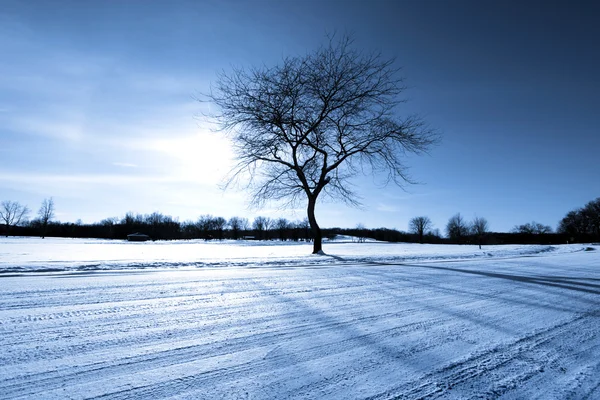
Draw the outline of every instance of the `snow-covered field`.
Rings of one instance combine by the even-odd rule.
[[[324,244],[325,256],[310,256],[309,244],[169,242],[143,243],[66,239],[0,238],[0,398],[62,398],[285,399],[397,399],[444,398],[478,399],[501,398],[513,399],[600,398],[600,247],[596,245],[530,246],[446,246],[340,242]]]
[[[582,250],[585,246],[580,245],[562,246],[526,246],[520,245],[486,246],[480,251],[477,246],[465,246],[404,244],[393,244],[381,242],[355,243],[351,238],[341,237],[335,241],[325,242],[324,249],[329,256],[311,256],[312,243],[269,241],[220,241],[206,242],[202,240],[180,241],[130,242],[119,240],[40,238],[0,238],[0,273],[21,272],[79,271],[166,268],[189,269],[230,266],[245,267],[251,266],[262,267],[271,266],[318,265],[371,262],[395,262],[470,259],[540,254],[546,252],[570,252]]]

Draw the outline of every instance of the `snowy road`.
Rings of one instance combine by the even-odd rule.
[[[446,398],[476,399],[505,398],[511,399],[600,398],[600,251],[568,253],[504,259],[424,262],[401,264],[374,263],[252,268],[210,268],[194,270],[163,270],[71,272],[15,275],[5,274],[0,279],[0,397],[4,399],[29,398],[192,399],[323,399],[397,399]]]

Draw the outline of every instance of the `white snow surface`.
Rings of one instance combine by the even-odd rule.
[[[466,246],[336,242],[324,244],[325,256],[311,256],[311,244],[259,243],[150,242],[134,243],[104,240],[4,238],[0,244],[0,399],[156,399],[440,399],[600,399],[600,246],[594,245],[528,246]]]
[[[326,241],[324,245],[325,255],[310,255],[313,243],[270,241],[211,241],[195,240],[183,241],[130,242],[123,240],[17,237],[0,238],[0,273],[13,272],[33,272],[111,270],[159,268],[191,268],[237,266],[269,266],[318,265],[361,262],[394,262],[501,257],[538,254],[546,252],[570,252],[582,250],[585,246],[580,245],[562,246],[528,246],[520,245],[486,246],[480,251],[476,245],[441,245],[399,244],[371,241],[363,243],[354,242],[351,237],[340,236],[338,240]]]

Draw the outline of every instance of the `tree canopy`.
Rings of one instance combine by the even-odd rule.
[[[287,206],[306,200],[308,217],[315,239],[313,252],[321,252],[321,232],[315,216],[315,206],[318,198],[325,196],[354,205],[360,204],[351,181],[358,173],[373,174],[382,178],[384,184],[392,182],[400,186],[412,182],[404,162],[407,153],[423,154],[438,140],[438,136],[416,115],[399,115],[399,106],[404,101],[400,97],[405,88],[394,59],[384,59],[380,53],[366,53],[356,48],[351,38],[344,36],[338,39],[331,37],[324,46],[304,56],[286,57],[277,65],[234,69],[220,74],[208,98],[219,109],[214,116],[222,131],[227,133],[232,141],[237,161],[229,182],[239,182],[242,175],[245,187],[251,191],[253,204],[261,205],[266,201],[284,201]]]

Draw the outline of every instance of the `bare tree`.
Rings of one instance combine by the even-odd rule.
[[[428,235],[437,239],[441,238],[442,236],[439,229],[437,228],[436,228],[428,231],[427,234]]]
[[[41,237],[45,238],[49,222],[54,218],[55,214],[54,202],[52,197],[48,199],[44,199],[40,208],[38,212],[39,221],[41,226]]]
[[[197,229],[202,232],[202,236],[205,240],[209,240],[215,238],[222,240],[223,238],[223,233],[226,226],[228,222],[222,217],[215,217],[211,215],[201,215],[196,223]]]
[[[559,223],[558,232],[564,234],[569,235],[569,240],[575,240],[579,241],[584,240],[595,241],[600,240],[600,197],[594,200],[589,202],[583,207],[569,212]]]
[[[269,217],[257,216],[253,222],[253,228],[257,235],[257,239],[262,240],[268,239],[268,231],[271,227],[272,223],[271,219]]]
[[[570,241],[577,240],[582,237],[584,237],[587,232],[587,222],[583,214],[583,210],[581,209],[569,211],[567,214],[560,222],[558,228],[558,232],[562,234],[568,235]]]
[[[366,242],[368,231],[366,227],[363,223],[358,223],[355,228],[355,232],[357,239],[358,243],[362,243]]]
[[[419,243],[423,244],[423,237],[426,232],[431,229],[433,224],[430,219],[426,216],[416,217],[412,218],[409,222],[409,230],[413,233],[417,234],[419,237]]]
[[[533,235],[545,234],[552,233],[552,229],[550,226],[546,225],[533,221],[533,222],[520,225],[514,227],[512,232],[517,233]]]
[[[462,243],[464,237],[469,234],[469,225],[459,213],[450,218],[448,222],[446,228],[447,237],[459,243]]]
[[[240,219],[240,227],[241,231],[246,233],[251,230],[251,225],[248,219],[248,218],[244,218],[246,217]]]
[[[247,234],[251,226],[249,221],[247,218],[239,217],[233,217],[229,222],[232,233],[234,238],[238,239],[242,235]]]
[[[392,182],[400,186],[413,182],[408,175],[404,161],[406,153],[423,154],[439,139],[418,116],[399,116],[398,108],[403,101],[399,96],[406,90],[393,59],[387,60],[378,53],[365,53],[355,48],[350,37],[344,36],[338,40],[332,36],[326,45],[304,56],[284,58],[280,64],[273,67],[238,68],[229,73],[221,73],[207,98],[219,109],[212,116],[218,123],[221,130],[231,137],[238,164],[232,171],[228,184],[241,183],[252,192],[252,203],[258,207],[269,201],[284,201],[287,207],[306,201],[308,218],[314,237],[313,254],[322,252],[322,234],[315,215],[315,207],[321,195],[353,205],[360,205],[351,185],[351,179],[358,173],[383,175],[383,185]]]
[[[245,218],[236,217],[232,217],[228,222],[231,231],[231,235],[234,240],[238,240],[240,236],[240,232],[241,232],[248,229],[248,220]]]
[[[11,227],[16,226],[22,223],[26,220],[29,213],[28,207],[14,201],[3,201],[0,205],[0,222],[4,223],[6,227],[6,236],[8,238]]]
[[[225,218],[221,217],[214,217],[212,221],[212,227],[214,231],[216,234],[216,238],[220,240],[224,240],[224,231],[227,225],[227,221]]]
[[[473,234],[477,236],[478,238],[479,249],[481,249],[483,239],[489,228],[488,222],[485,218],[481,217],[475,217],[471,225],[471,227]]]
[[[587,203],[584,208],[583,211],[585,218],[588,222],[589,230],[591,234],[595,235],[596,240],[600,240],[600,197],[594,200]]]
[[[144,216],[138,213],[139,214],[135,214],[131,211],[128,211],[122,219],[121,224],[128,226],[130,229],[135,226],[138,225],[138,226],[143,224],[144,222]]]
[[[300,234],[301,238],[302,239],[306,241],[310,241],[312,239],[311,236],[311,231],[310,224],[308,218],[305,217],[302,221],[297,221],[296,226],[298,230],[300,230],[301,236]]]
[[[240,218],[238,217],[233,217],[231,218],[230,218],[227,224],[229,227],[231,234],[231,238],[238,241],[240,229]]]
[[[286,239],[288,235],[288,231],[291,225],[289,221],[285,218],[279,218],[274,221],[274,227],[278,234],[279,239],[282,241],[286,240]]]

